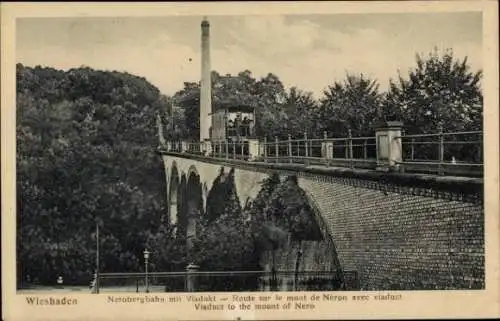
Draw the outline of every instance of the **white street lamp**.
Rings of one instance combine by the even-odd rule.
[[[148,274],[148,264],[149,256],[151,252],[149,252],[146,248],[143,253],[144,254],[145,264],[145,279],[146,293],[149,293]]]

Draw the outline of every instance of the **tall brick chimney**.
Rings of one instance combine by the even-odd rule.
[[[210,26],[206,17],[204,17],[201,26],[201,80],[200,103],[200,142],[210,140],[210,128],[212,125],[212,118],[211,113],[212,113],[211,90],[211,75],[210,52]]]

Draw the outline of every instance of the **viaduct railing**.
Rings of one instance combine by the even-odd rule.
[[[341,278],[338,273],[327,271],[201,271],[188,269],[187,271],[176,272],[124,273],[100,273],[98,282],[93,282],[92,289],[94,293],[107,292],[207,292],[228,291],[235,292],[242,291],[246,292],[275,291],[337,291],[342,289],[351,290],[359,290],[358,274],[354,271],[344,271]],[[344,279],[346,284],[341,284]]]
[[[280,139],[276,136],[273,141],[266,138],[261,140],[240,138],[240,139],[205,142],[168,141],[159,147],[161,151],[200,155],[223,160],[241,160],[251,162],[302,164],[306,166],[328,166],[393,171],[447,175],[481,177],[483,173],[483,131],[443,132],[441,127],[434,133],[429,134],[405,135],[400,122],[387,122],[386,126],[376,129],[375,136],[367,137],[352,137],[350,130],[346,138],[330,138],[325,132],[323,138],[308,138],[306,133],[300,138]]]

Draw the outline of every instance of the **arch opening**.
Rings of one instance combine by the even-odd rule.
[[[200,219],[203,214],[203,206],[202,185],[200,181],[200,177],[195,170],[190,170],[186,185],[186,207],[185,211],[186,217],[186,234],[188,249],[192,248],[193,241],[197,236],[199,227],[198,227]]]
[[[187,181],[186,177],[183,173],[180,178],[179,185],[177,191],[177,222],[176,235],[178,236],[185,237],[187,225],[186,204],[186,195]]]
[[[168,201],[169,207],[169,223],[172,228],[173,226],[173,231],[174,235],[175,235],[179,218],[179,204],[181,203],[179,199],[180,197],[179,189],[180,185],[179,174],[177,169],[175,165],[172,168],[170,179],[170,188]]]

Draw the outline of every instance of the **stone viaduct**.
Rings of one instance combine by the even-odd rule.
[[[233,179],[241,206],[254,199],[260,189],[262,180],[275,172],[283,179],[294,176],[298,185],[306,194],[325,239],[320,242],[304,242],[300,245],[303,256],[299,270],[332,270],[336,268],[357,273],[358,283],[350,287],[364,290],[403,289],[484,289],[484,236],[483,183],[481,178],[475,178],[383,171],[375,169],[369,169],[244,161],[210,156],[182,151],[175,151],[163,145],[157,150],[164,162],[167,185],[170,223],[175,224],[181,220],[187,222],[187,238],[196,235],[197,222],[207,206],[207,196],[217,178]],[[276,264],[280,268],[293,270],[299,245],[290,243],[280,251]],[[263,266],[269,270],[270,259],[263,256]]]
[[[445,154],[445,137],[466,133],[443,133],[427,135],[439,139],[431,143],[440,148],[435,162],[418,162],[414,157],[413,141],[410,146],[411,152],[405,154],[402,141],[410,137],[402,134],[402,123],[388,122],[376,130],[375,137],[370,137],[377,152],[369,156],[365,138],[363,157],[354,150],[360,146],[350,134],[342,141],[341,160],[335,145],[339,139],[310,140],[304,139],[293,142],[289,136],[288,141],[261,142],[254,137],[234,140],[220,139],[210,134],[210,126],[215,124],[212,120],[210,65],[210,26],[205,18],[201,25],[202,64],[200,100],[200,137],[198,143],[178,142],[167,142],[164,137],[160,114],[157,119],[160,143],[158,152],[163,159],[167,184],[170,224],[184,227],[188,240],[197,235],[198,222],[212,202],[208,196],[215,182],[231,180],[241,205],[253,200],[261,188],[262,181],[271,174],[298,185],[314,212],[311,216],[321,231],[322,240],[295,243],[291,241],[273,256],[272,265],[283,270],[316,270],[339,272],[345,276],[349,271],[357,274],[356,283],[347,288],[365,290],[406,289],[484,289],[484,222],[482,173],[468,177],[464,176],[483,164],[477,163],[457,163],[455,158]],[[263,254],[261,265],[266,269],[270,268],[271,260],[267,254]],[[437,166],[440,175],[425,173],[428,166]],[[469,141],[466,149],[476,148],[480,154],[480,144]],[[297,151],[304,151],[301,165],[297,163]],[[236,153],[236,143],[241,144],[241,155]]]

